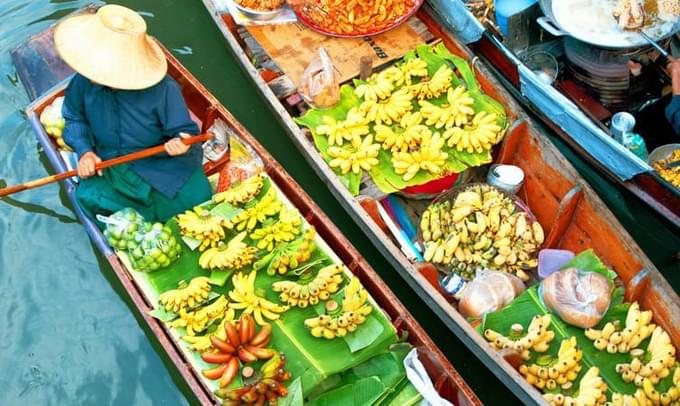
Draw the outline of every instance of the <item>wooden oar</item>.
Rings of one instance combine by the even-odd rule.
[[[23,184],[7,187],[0,190],[0,197],[2,197],[18,192],[39,187],[69,178],[78,175],[77,169],[69,171],[27,182]],[[96,170],[100,170],[152,156],[165,152],[164,144],[105,161],[96,164]],[[207,133],[181,139],[185,145],[191,145],[204,142],[212,139],[214,135],[211,133]]]

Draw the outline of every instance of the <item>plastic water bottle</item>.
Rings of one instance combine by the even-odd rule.
[[[508,18],[525,10],[529,7],[537,3],[538,0],[496,0],[495,2],[496,22],[500,29],[503,35],[508,36]]]

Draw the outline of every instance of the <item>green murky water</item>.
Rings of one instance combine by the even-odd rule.
[[[7,405],[172,405],[196,402],[135,311],[107,263],[92,246],[56,184],[38,190],[22,193],[0,202],[0,377],[0,404]],[[509,404],[513,396],[444,327],[416,297],[341,208],[297,151],[235,61],[199,0],[133,1],[120,2],[144,13],[150,32],[164,43],[280,161],[353,242],[422,324],[486,404]],[[22,113],[28,100],[11,63],[8,51],[31,35],[41,31],[56,19],[84,5],[86,1],[47,1],[1,0],[0,5],[0,179],[10,184],[48,175],[47,163]],[[680,268],[671,256],[680,249],[678,233],[640,204],[599,177],[559,144],[631,232],[651,258],[675,286],[680,286]]]

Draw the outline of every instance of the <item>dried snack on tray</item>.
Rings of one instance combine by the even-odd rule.
[[[272,11],[277,9],[283,6],[285,2],[282,0],[235,0],[236,3],[242,7],[254,10],[261,11]]]
[[[414,0],[307,0],[302,10],[311,21],[319,27],[336,34],[345,35],[350,35],[381,31],[412,11],[419,2]]]

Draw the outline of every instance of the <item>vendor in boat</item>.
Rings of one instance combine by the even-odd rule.
[[[146,35],[146,25],[142,17],[130,9],[115,5],[108,5],[100,8],[96,14],[79,15],[66,20],[55,28],[55,45],[62,59],[77,72],[67,87],[62,111],[66,122],[63,134],[64,140],[79,154],[78,171],[80,182],[76,195],[82,208],[91,216],[98,214],[107,215],[127,207],[135,208],[148,221],[163,221],[210,198],[211,188],[202,167],[202,148],[198,145],[190,147],[183,144],[179,138],[197,134],[199,130],[191,118],[178,84],[167,75],[167,62],[161,47]],[[96,163],[157,145],[164,144],[167,153],[100,171],[95,170]]]
[[[671,102],[666,109],[666,117],[673,127],[675,131],[675,133],[680,135],[680,59],[676,59],[667,66],[672,79],[672,97]]]

